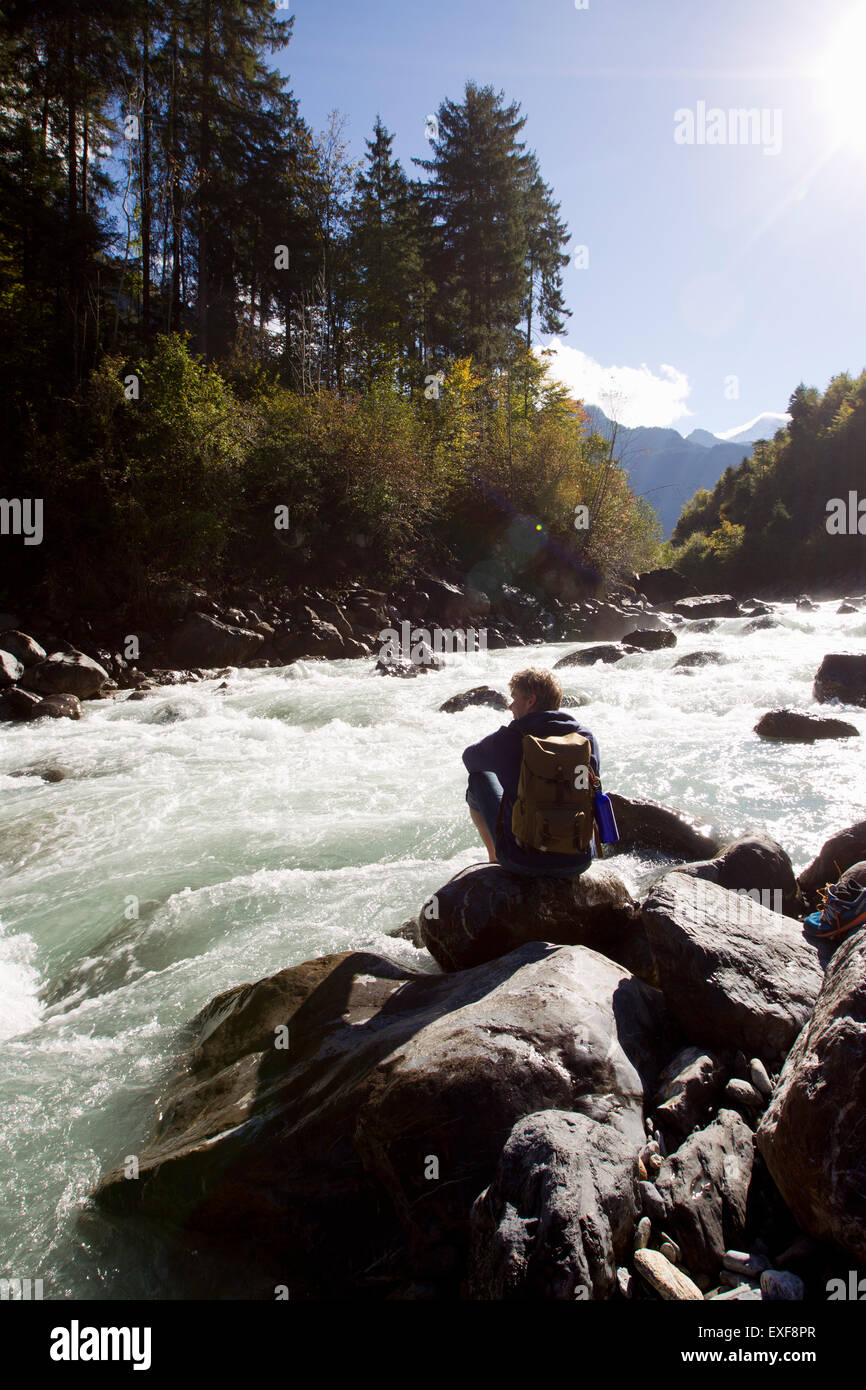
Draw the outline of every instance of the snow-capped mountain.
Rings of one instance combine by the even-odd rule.
[[[716,437],[717,441],[739,444],[752,444],[761,439],[771,440],[779,428],[784,428],[790,420],[790,415],[765,412],[744,425],[728,431],[719,432]],[[705,433],[696,431],[692,433]]]

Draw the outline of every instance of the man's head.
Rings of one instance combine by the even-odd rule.
[[[512,700],[510,707],[513,718],[518,719],[531,712],[559,709],[562,697],[562,688],[560,683],[552,672],[537,668],[528,668],[515,674],[509,683]]]

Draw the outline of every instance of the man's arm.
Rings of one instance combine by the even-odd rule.
[[[465,765],[468,771],[490,771],[501,777],[501,771],[508,766],[511,740],[508,726],[502,726],[492,734],[465,749],[462,756]]]

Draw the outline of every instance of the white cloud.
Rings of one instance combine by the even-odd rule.
[[[657,375],[644,363],[639,367],[619,366],[605,367],[578,349],[567,346],[554,336],[549,345],[554,354],[547,358],[551,375],[564,384],[575,397],[599,407],[609,415],[615,414],[619,423],[628,427],[641,426],[671,427],[676,422],[693,415],[684,402],[691,389],[687,376],[672,365],[662,364]]]

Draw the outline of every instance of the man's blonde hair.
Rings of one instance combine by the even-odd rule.
[[[535,710],[554,710],[560,708],[563,693],[560,682],[551,671],[539,668],[527,668],[511,676],[509,687],[513,696],[517,693],[526,698],[536,695]]]

